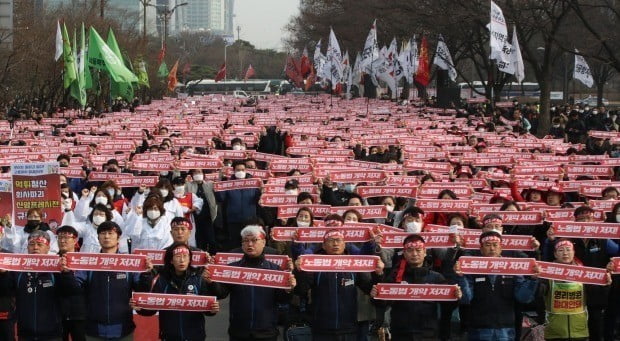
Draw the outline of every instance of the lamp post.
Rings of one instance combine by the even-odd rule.
[[[160,14],[164,21],[164,26],[163,39],[162,37],[163,42],[163,46],[166,46],[168,31],[168,22],[175,10],[179,7],[189,4],[186,2],[178,4],[177,4],[172,8],[171,9],[166,5],[156,5],[146,4],[149,6],[160,7],[164,7],[163,11]]]

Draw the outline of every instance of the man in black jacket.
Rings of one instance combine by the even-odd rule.
[[[70,296],[61,301],[61,306],[63,330],[63,340],[67,341],[70,339],[73,341],[85,341],[85,335],[86,304],[84,295],[79,291],[70,293]],[[60,257],[68,252],[76,252],[76,248],[78,237],[78,232],[71,226],[66,225],[60,227],[57,231],[57,235]]]
[[[229,341],[248,341],[252,340],[271,341],[276,341],[279,333],[277,328],[278,316],[278,304],[290,303],[291,293],[296,284],[295,278],[291,276],[291,289],[287,290],[245,285],[215,283],[214,288],[219,300],[230,295]],[[278,265],[265,259],[265,253],[266,233],[260,225],[248,225],[241,231],[243,258],[239,261],[228,264],[232,266],[273,270],[281,269]],[[209,271],[205,271],[204,276],[207,283],[212,283]]]
[[[300,271],[298,275],[299,283],[297,291],[302,298],[307,298],[311,295],[309,302],[312,302],[311,312],[313,341],[357,341],[357,290],[358,286],[365,294],[369,294],[373,284],[378,282],[383,273],[384,264],[380,260],[375,271],[376,276],[372,278],[368,273],[338,272],[306,272]],[[315,253],[330,255],[342,255],[346,253],[346,245],[343,233],[339,230],[330,230],[325,233],[322,248]]]

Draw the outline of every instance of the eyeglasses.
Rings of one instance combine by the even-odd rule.
[[[242,244],[255,244],[262,240],[265,240],[261,238],[262,239],[246,239],[242,240]]]

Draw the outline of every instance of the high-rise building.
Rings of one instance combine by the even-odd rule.
[[[12,49],[13,35],[13,0],[0,0],[0,49]]]

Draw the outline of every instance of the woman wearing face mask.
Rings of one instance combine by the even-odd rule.
[[[158,194],[151,194],[144,202],[142,210],[132,211],[128,216],[126,227],[126,231],[122,232],[132,239],[132,249],[149,249],[160,250],[172,244],[173,240],[170,232],[171,220],[166,214],[163,202]]]
[[[112,202],[112,198],[107,191],[96,188],[92,188],[89,192],[86,188],[82,192],[82,196],[75,206],[74,213],[76,222],[84,222],[92,212],[93,207],[98,204],[104,205],[105,206],[112,211],[113,216],[112,220],[120,226],[124,226],[124,219],[113,207]]]
[[[128,200],[124,197],[122,192],[120,188],[113,180],[108,180],[100,186],[101,190],[106,190],[112,199],[112,203],[113,207],[119,214],[123,215],[127,211],[128,207]]]
[[[422,232],[422,230],[424,223],[424,211],[417,207],[413,206],[404,211],[403,212],[403,217],[398,227],[406,232],[411,233],[418,233]]]
[[[314,217],[312,212],[310,208],[305,207],[301,207],[298,211],[295,218],[288,219],[287,226],[292,227],[298,227],[303,228],[310,227],[314,226]],[[278,252],[280,254],[284,254],[289,256],[295,260],[297,255],[294,256],[291,249],[292,243],[291,241],[274,241],[272,245]]]
[[[145,201],[146,197],[152,192],[157,192],[160,194],[164,204],[165,213],[171,221],[175,217],[183,217],[184,215],[183,209],[180,203],[175,197],[174,189],[170,180],[164,178],[159,180],[155,187],[150,191],[146,191],[145,188],[140,188],[133,197],[130,204],[132,208],[141,207]]]
[[[194,219],[194,213],[199,215],[205,202],[195,194],[187,191],[186,192],[185,181],[182,177],[177,177],[173,179],[172,183],[174,187],[174,196],[181,206],[185,218],[191,222],[192,226],[189,242],[189,245],[196,247],[196,239],[195,235],[196,231],[196,222]]]
[[[88,253],[99,253],[101,250],[101,246],[98,239],[97,228],[104,222],[113,220],[113,213],[106,205],[100,204],[95,204],[87,220],[82,222],[76,221],[73,212],[68,212],[63,216],[62,225],[66,225],[74,227],[78,233],[78,237],[83,240],[78,251]],[[119,250],[123,253],[129,253],[128,245],[126,236],[121,236],[119,243]],[[122,229],[124,227],[119,225]]]
[[[50,235],[50,254],[54,254],[58,252],[58,246],[55,234],[51,231],[49,226],[46,222],[42,221],[43,214],[40,208],[32,208],[28,210],[26,215],[27,219],[26,225],[22,227],[16,226],[5,226],[4,233],[4,237],[0,243],[0,249],[10,253],[27,253],[28,237],[33,231],[44,231]]]
[[[382,198],[380,203],[386,207],[388,214],[386,218],[380,218],[374,219],[375,223],[388,225],[393,226],[397,225],[402,219],[402,212],[401,207],[403,202],[400,197],[397,202],[396,197],[388,196]],[[399,200],[401,203],[401,205],[398,204]]]

